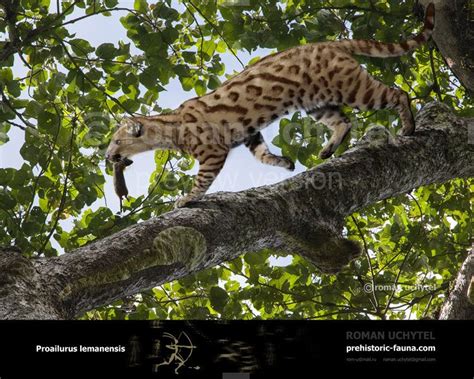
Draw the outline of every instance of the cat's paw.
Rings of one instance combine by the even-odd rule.
[[[415,130],[415,126],[413,125],[408,125],[407,127],[403,127],[403,128],[399,130],[397,134],[401,136],[410,136],[414,134]]]
[[[289,159],[290,158],[282,157],[285,163],[285,165],[284,167],[290,171],[294,171],[295,170],[295,166],[294,162]]]
[[[326,159],[332,156],[334,152],[335,149],[333,144],[331,144],[327,146],[320,152],[319,157],[322,159]]]
[[[174,206],[175,209],[181,208],[185,206],[190,200],[186,196],[181,198],[180,198],[175,201]]]
[[[196,201],[200,199],[200,197],[198,197],[184,196],[184,197],[177,199],[174,204],[174,208],[176,209],[185,207],[187,205],[192,202]]]

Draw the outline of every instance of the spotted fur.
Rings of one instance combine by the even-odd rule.
[[[351,128],[351,123],[341,110],[341,106],[345,105],[361,109],[394,109],[399,113],[402,125],[401,135],[412,135],[415,127],[408,94],[397,88],[391,88],[376,80],[367,73],[351,55],[356,54],[383,58],[402,55],[416,48],[429,39],[434,26],[434,7],[431,3],[427,8],[423,31],[409,40],[398,43],[385,43],[369,40],[347,40],[303,45],[267,56],[224,83],[216,90],[203,96],[188,100],[172,113],[158,116],[126,118],[114,136],[107,152],[107,158],[117,161],[143,151],[157,149],[177,149],[191,153],[201,163],[194,186],[189,195],[179,201],[178,206],[197,199],[205,193],[220,171],[231,148],[244,143],[257,159],[264,163],[293,170],[295,165],[287,158],[271,154],[259,130],[283,115],[295,110],[302,109],[333,131],[332,137],[320,153],[320,157],[327,158],[333,154]]]

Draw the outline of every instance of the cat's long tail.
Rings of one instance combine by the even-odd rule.
[[[393,57],[403,55],[425,43],[430,37],[434,28],[435,8],[433,3],[430,3],[426,9],[424,24],[423,30],[416,36],[405,41],[397,43],[386,43],[370,40],[341,40],[339,43],[345,50],[352,54],[376,57]]]

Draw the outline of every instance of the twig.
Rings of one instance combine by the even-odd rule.
[[[41,68],[34,72],[32,72],[26,76],[21,78],[16,79],[19,81],[22,81],[26,79],[31,79],[32,77],[37,75],[43,71],[43,68]]]
[[[28,128],[24,126],[8,120],[6,120],[2,122],[5,122],[11,125],[19,128],[24,131],[28,130],[26,129]]]
[[[22,51],[18,51],[18,54],[20,58],[27,67],[31,70],[32,70],[32,67],[31,66],[26,60],[21,52]]]
[[[36,190],[40,179],[46,170],[42,166],[39,173],[36,177],[33,187],[33,191],[32,198],[30,204],[25,213],[22,224],[23,226],[27,221],[30,213],[33,206],[36,195]],[[48,167],[53,157],[54,153],[54,149],[58,139],[61,126],[61,118],[60,113],[57,108],[56,104],[52,103],[55,108],[58,119],[58,126],[54,141],[50,147],[50,153],[46,162],[45,167]]]
[[[36,129],[35,126],[25,119],[22,114],[17,111],[13,106],[9,100],[5,95],[1,87],[0,90],[0,94],[2,98],[2,100],[16,115],[16,116],[28,127],[23,130],[25,130],[28,128]]]
[[[439,102],[443,101],[442,100],[441,93],[439,85],[435,68],[434,64],[433,53],[433,48],[430,47],[429,49],[430,65],[433,77],[433,83],[434,81],[433,89],[435,92],[437,96]]]
[[[364,251],[367,259],[369,268],[371,273],[371,282],[373,301],[374,301],[373,305],[375,309],[376,312],[379,312],[379,304],[376,296],[375,289],[375,275],[368,250],[368,247],[366,242],[365,237],[356,220],[354,216],[352,215],[351,214],[351,218],[355,225],[363,242],[364,247]]]
[[[48,30],[54,29],[58,27],[62,27],[71,24],[73,24],[84,19],[97,15],[114,11],[124,11],[129,12],[135,15],[140,18],[141,18],[142,14],[132,9],[124,7],[116,7],[118,8],[113,8],[109,9],[99,10],[93,13],[78,17],[78,18],[71,20],[65,22],[59,25],[49,27],[44,31],[50,31]]]
[[[68,165],[66,171],[65,178],[63,186],[63,190],[59,206],[58,206],[56,218],[50,231],[47,237],[44,241],[41,247],[38,252],[38,255],[42,255],[44,250],[46,246],[56,229],[59,222],[60,217],[65,205],[68,186],[69,176],[71,172],[72,164],[73,151],[73,147],[75,136],[76,120],[77,119],[73,118],[72,123],[72,128],[70,141],[69,148],[69,154]]]
[[[372,314],[369,312],[361,311],[357,312],[353,312],[355,311],[351,309],[343,309],[336,311],[322,314],[322,315],[311,316],[306,319],[317,319],[326,318],[330,316],[342,314],[349,314],[360,313],[365,314],[366,317],[368,317],[368,314]]]
[[[140,210],[140,208],[151,195],[154,191],[158,185],[160,183],[167,165],[170,160],[169,153],[166,161],[163,166],[162,170],[156,182],[152,188],[147,195],[135,209],[131,211],[126,215],[123,218],[128,217],[136,213]]]
[[[227,41],[223,35],[214,23],[204,14],[203,13],[191,0],[187,0],[200,15],[216,32],[224,42],[227,46],[229,50],[232,54],[238,61],[244,69],[245,65],[244,64],[236,54]]]
[[[292,21],[297,18],[301,16],[307,16],[312,15],[322,10],[334,11],[335,10],[351,10],[356,11],[376,13],[384,16],[395,17],[405,17],[407,14],[399,14],[391,12],[387,12],[371,7],[372,8],[361,7],[353,5],[347,5],[343,6],[325,6],[303,10],[289,17],[283,18],[282,21]],[[267,22],[267,20],[262,18],[253,18],[258,22]]]
[[[318,296],[319,298],[320,294],[308,297],[303,296],[300,294],[289,291],[286,291],[268,284],[261,282],[257,279],[257,285],[263,286],[273,290],[279,292],[284,295],[288,295],[295,299],[295,303],[310,302],[321,306],[325,306],[348,309],[347,305],[342,305],[333,303],[323,302],[318,301],[313,298]],[[235,275],[239,275],[250,281],[250,277],[241,272],[238,273],[233,270],[225,265],[221,263],[219,266],[235,274]],[[363,312],[371,314],[375,316],[380,317],[380,313],[364,309],[358,308],[353,308],[355,312]]]
[[[410,249],[405,256],[401,264],[394,282],[392,291],[386,304],[383,314],[386,315],[386,314],[390,308],[390,305],[393,298],[395,294],[397,288],[396,288],[404,266],[410,254],[411,248]]]
[[[189,8],[185,2],[183,2],[183,4],[186,8],[187,10],[194,20],[196,24],[199,31],[201,37],[200,50],[200,66],[201,72],[203,69],[203,49],[204,37],[202,31],[202,30],[197,19],[194,14]]]
[[[77,70],[81,72],[84,77],[92,86],[100,91],[107,97],[115,103],[132,117],[134,116],[133,112],[130,111],[125,107],[114,97],[109,94],[101,87],[92,81],[83,71],[80,67],[75,61],[73,56],[68,51],[67,47],[61,39],[61,38],[57,36],[53,37],[62,45],[65,52],[71,62],[76,68]]]

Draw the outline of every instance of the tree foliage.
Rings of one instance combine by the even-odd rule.
[[[8,143],[12,128],[24,130],[24,144],[18,148],[25,163],[19,168],[0,168],[0,245],[15,245],[29,257],[54,256],[116,232],[125,227],[169,211],[175,198],[190,190],[192,179],[188,172],[194,164],[192,157],[170,151],[155,153],[156,170],[151,175],[147,194],[125,201],[123,213],[115,213],[106,206],[92,207],[98,200],[104,198],[104,184],[112,168],[104,165],[104,152],[120,116],[138,112],[144,114],[166,111],[158,106],[170,80],[178,78],[184,90],[201,95],[215,88],[233,73],[227,72],[221,56],[228,53],[241,63],[239,51],[253,53],[259,48],[282,50],[299,44],[344,38],[373,39],[393,42],[408,36],[420,27],[420,20],[413,16],[414,1],[325,0],[210,1],[184,0],[180,2],[135,0],[132,8],[125,8],[117,0],[53,2],[46,0],[2,1],[0,5],[0,32],[9,37],[0,46],[0,144]],[[270,251],[250,252],[233,261],[86,314],[84,318],[118,319],[181,318],[207,319],[212,318],[331,318],[344,319],[428,317],[437,312],[472,240],[472,181],[454,180],[448,183],[421,188],[374,205],[347,218],[347,235],[363,244],[364,255],[336,275],[322,275],[300,257],[293,256],[290,263],[282,267],[275,265],[275,259],[289,253]],[[358,58],[371,74],[386,84],[399,86],[414,98],[417,106],[432,100],[443,101],[461,115],[473,116],[472,100],[453,76],[431,43],[412,54],[392,59]],[[280,122],[280,130],[292,123],[289,136],[278,135],[273,142],[285,155],[309,168],[322,162],[316,156],[329,135],[326,129],[298,112]],[[125,28],[128,39],[115,43],[106,42],[95,47],[70,31],[70,26],[92,17],[99,21],[116,13],[121,15],[119,28]],[[400,121],[389,111],[357,112],[353,117],[354,131],[339,150],[339,155],[374,122],[396,130]],[[13,66],[24,65],[28,74],[20,78]],[[70,231],[63,226],[67,220],[74,220]]]

